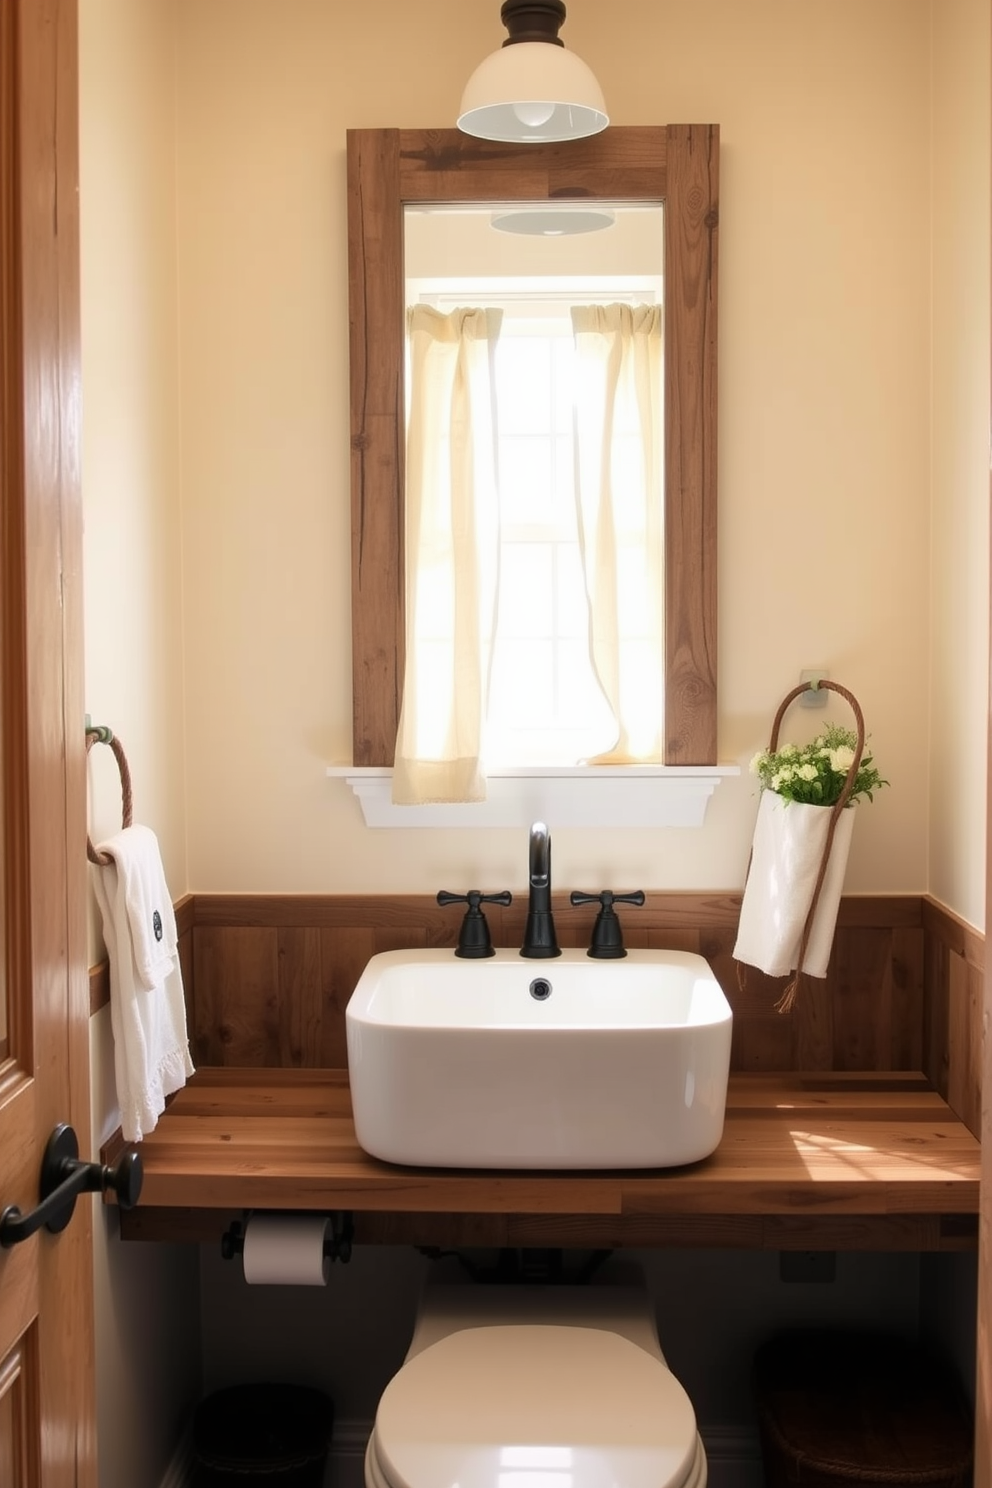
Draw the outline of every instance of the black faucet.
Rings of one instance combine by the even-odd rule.
[[[523,945],[520,952],[521,957],[537,959],[557,957],[561,954],[557,942],[551,907],[551,843],[549,831],[545,823],[538,821],[531,826],[529,844],[529,898]]]

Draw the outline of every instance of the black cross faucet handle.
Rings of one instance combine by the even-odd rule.
[[[644,892],[639,890],[624,894],[614,893],[608,889],[596,894],[573,891],[570,896],[570,901],[573,906],[599,902],[600,910],[594,925],[588,956],[595,959],[618,959],[626,956],[620,923],[613,906],[620,903],[641,906],[645,901]]]
[[[437,903],[442,906],[463,902],[469,906],[462,922],[455,955],[467,959],[476,959],[489,957],[495,954],[487,921],[481,907],[485,902],[508,906],[512,901],[512,894],[508,891],[491,894],[485,894],[478,890],[471,890],[461,895],[442,890],[436,894]]]

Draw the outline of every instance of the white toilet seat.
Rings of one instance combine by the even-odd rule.
[[[705,1488],[706,1467],[691,1401],[664,1363],[627,1339],[602,1328],[541,1323],[461,1328],[410,1357],[382,1394],[366,1457],[366,1480],[371,1488],[613,1488]]]

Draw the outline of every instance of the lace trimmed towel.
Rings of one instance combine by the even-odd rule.
[[[111,1017],[114,1040],[116,1084],[124,1139],[136,1142],[153,1129],[169,1095],[182,1086],[194,1070],[189,1052],[183,986],[178,954],[176,923],[155,835],[147,826],[131,825],[98,846],[111,861],[97,865],[94,880],[110,965]]]

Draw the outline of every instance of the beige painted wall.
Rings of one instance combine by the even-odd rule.
[[[164,166],[145,170],[141,129],[109,129],[96,83],[86,98],[91,154],[115,160],[105,202],[88,183],[86,445],[88,707],[126,740],[134,769],[137,813],[159,831],[173,890],[410,890],[463,881],[521,885],[524,853],[519,833],[368,832],[345,785],[325,778],[325,764],[350,757],[349,555],[344,137],[349,125],[451,122],[466,72],[502,38],[495,6],[395,0],[342,14],[318,0],[177,0],[174,162],[165,106],[153,150]],[[977,431],[988,405],[988,12],[983,0],[844,0],[820,12],[783,0],[634,4],[619,35],[613,8],[588,0],[572,5],[564,39],[595,64],[618,123],[707,118],[722,124],[720,563],[721,758],[743,764],[765,740],[775,705],[805,666],[824,665],[862,699],[878,760],[893,784],[859,819],[848,876],[851,891],[916,891],[932,889],[980,926],[986,612],[984,457]],[[741,885],[757,797],[748,776],[720,785],[702,831],[555,833],[556,879],[715,889]],[[113,825],[116,781],[105,750],[92,788],[94,834]],[[110,37],[155,4],[82,0]],[[139,69],[120,104],[124,119],[141,106]],[[950,231],[931,230],[931,192]]]
[[[990,180],[989,79],[989,6],[986,0],[957,0],[935,8],[933,63],[934,92],[932,240],[933,244],[932,457],[931,556],[932,572],[929,890],[975,925],[983,925],[986,828],[985,794],[980,785],[986,762],[986,748],[989,569],[988,482],[989,426],[989,200],[975,185]]]
[[[175,211],[175,39],[170,0],[80,0],[83,457],[86,706],[94,721],[112,727],[124,746],[133,777],[135,818],[156,829],[173,893],[186,888],[182,663]],[[194,1248],[120,1245],[117,1240],[117,1211],[98,1204],[93,1207],[99,1472],[101,1488],[160,1483],[200,1390],[199,1258]],[[90,1022],[92,1151],[119,1125],[109,1008]],[[121,787],[114,755],[96,746],[89,758],[90,832],[97,843],[120,825]],[[91,898],[90,960],[103,955],[99,919]]]
[[[182,672],[182,589],[176,237],[175,42],[171,7],[160,0],[80,0],[84,548],[86,707],[94,722],[112,727],[125,749],[132,775],[135,819],[155,827],[173,892],[182,892],[187,880],[184,763],[185,737]],[[109,748],[94,746],[89,755],[90,832],[96,843],[121,826],[121,788],[116,761]]]
[[[960,135],[987,124],[987,15],[969,1],[891,0],[843,0],[823,10],[772,0],[628,5],[620,28],[614,8],[589,0],[571,5],[564,40],[595,65],[617,123],[715,119],[722,127],[720,466],[720,756],[744,764],[765,740],[776,704],[804,667],[824,665],[861,698],[878,760],[893,784],[859,819],[847,881],[850,891],[920,891],[928,887],[931,595],[987,610],[984,574],[946,575],[952,558],[930,557],[931,421],[931,18],[943,46],[972,48],[975,85],[941,124],[956,162]],[[199,890],[415,890],[469,882],[520,887],[525,855],[520,833],[369,832],[343,782],[326,780],[325,764],[350,759],[349,552],[344,144],[347,126],[451,123],[467,71],[502,38],[497,6],[387,0],[370,13],[301,0],[186,0],[178,6],[178,218],[190,887]],[[557,882],[722,889],[741,885],[757,799],[748,776],[720,785],[702,831],[554,833]],[[984,662],[978,647],[958,648],[957,730],[968,739],[964,769],[934,811],[953,909],[983,922],[971,822],[983,798]],[[973,246],[957,302],[987,285],[987,173],[962,156],[961,228]],[[960,345],[953,307],[935,303],[962,377],[987,404],[988,314]],[[979,527],[972,442],[949,431],[942,456],[968,472],[955,497]],[[940,615],[941,632],[954,649],[957,618]],[[980,545],[970,529],[969,564]]]

